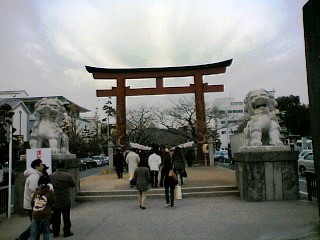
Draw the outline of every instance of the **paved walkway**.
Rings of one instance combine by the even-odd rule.
[[[70,239],[135,240],[156,240],[160,239],[181,240],[192,240],[196,239],[205,240],[249,240],[253,239],[264,240],[305,239],[320,239],[318,209],[316,203],[298,200],[290,201],[246,202],[237,197],[214,197],[212,198],[188,198],[176,201],[174,209],[166,208],[164,199],[147,199],[147,210],[141,210],[138,206],[138,201],[131,200],[87,202],[76,205],[71,211],[72,229],[75,235],[69,238]],[[23,215],[13,214],[11,219],[6,219],[4,216],[0,217],[0,240],[6,240],[15,239],[29,224],[28,218]],[[221,168],[207,169],[193,168],[188,170],[189,176],[185,186],[206,181],[219,185],[222,180],[205,178],[214,174],[222,177],[231,175],[235,173]],[[108,174],[91,177],[81,182],[81,188],[88,188],[88,181],[92,181],[94,188],[104,190],[103,185],[109,185],[110,181],[115,182],[112,188],[121,186],[127,189],[129,186],[126,180],[111,179],[113,174]],[[193,174],[197,174],[202,179],[197,179]],[[63,239],[62,236],[56,239]]]
[[[206,167],[195,167],[191,168],[187,168],[188,177],[184,181],[183,187],[210,186],[232,185],[236,185],[236,179],[235,172],[231,170],[219,167],[212,168]],[[130,188],[129,181],[128,182],[129,175],[128,173],[124,173],[123,179],[118,179],[115,172],[107,174],[100,174],[92,176],[85,178],[80,181],[80,191],[97,191],[120,190],[124,190]],[[101,173],[107,168],[101,168]]]

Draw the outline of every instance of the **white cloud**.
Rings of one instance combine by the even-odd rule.
[[[308,1],[270,0],[243,1],[239,0],[209,1],[198,0],[194,1],[159,1],[155,0],[129,1],[82,0],[76,1],[31,1],[4,0],[0,12],[0,19],[4,27],[0,44],[3,53],[0,59],[3,68],[0,73],[3,90],[26,89],[30,95],[44,96],[49,94],[64,95],[86,107],[94,109],[97,102],[94,90],[115,86],[115,81],[93,80],[92,76],[85,69],[85,65],[112,68],[152,67],[194,65],[221,61],[233,58],[233,63],[225,74],[208,77],[210,83],[225,83],[225,93],[210,94],[210,96],[229,96],[230,92],[235,98],[242,99],[248,90],[263,87],[269,89],[274,87],[278,96],[286,94],[300,95],[303,101],[307,102],[307,94],[304,55],[302,15],[302,6]],[[130,103],[141,101],[164,101],[165,97],[143,97],[130,98]]]

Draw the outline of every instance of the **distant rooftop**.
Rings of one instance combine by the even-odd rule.
[[[75,104],[78,108],[79,106],[80,113],[90,112],[91,111],[87,109],[82,107],[63,96],[53,96],[33,97],[29,97],[29,96],[25,90],[19,90],[15,91],[0,91],[0,103],[1,105],[6,103],[10,105],[11,106],[15,105],[20,101],[21,101],[25,104],[29,111],[33,113],[34,112],[34,108],[36,103],[43,98],[56,98],[60,100],[64,105]]]

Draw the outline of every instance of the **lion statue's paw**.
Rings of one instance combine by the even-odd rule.
[[[284,145],[282,141],[280,140],[271,140],[270,143],[270,145],[280,146]]]

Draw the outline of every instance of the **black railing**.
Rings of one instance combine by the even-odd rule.
[[[308,199],[310,201],[312,201],[312,197],[317,198],[317,189],[316,180],[316,176],[315,172],[306,171],[305,174],[307,187]]]
[[[1,186],[0,189],[0,214],[3,214],[8,212],[8,188],[9,190],[8,186]]]

